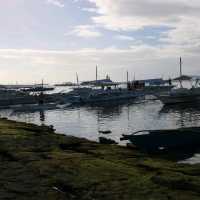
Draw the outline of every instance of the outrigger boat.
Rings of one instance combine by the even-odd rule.
[[[32,104],[37,103],[37,99],[36,97],[20,91],[9,89],[0,89],[0,108],[8,107],[12,105],[23,104]]]
[[[86,81],[79,84],[78,74],[76,74],[77,78],[77,83],[73,90],[67,93],[53,94],[52,95],[56,102],[59,102],[63,104],[67,103],[78,104],[93,104],[107,102],[128,101],[136,99],[144,99],[145,95],[150,95],[159,93],[164,91],[168,91],[175,86],[166,84],[169,82],[162,79],[152,79],[140,81],[129,81],[128,71],[127,74],[127,82],[113,82],[107,74],[106,79],[97,79],[97,67],[96,70],[96,80],[90,81]]]
[[[194,147],[200,145],[200,127],[192,127],[188,128],[173,129],[167,130],[145,130],[136,132],[130,135],[125,135],[121,138],[122,142],[124,140],[128,140],[137,147],[143,150],[156,151],[160,150],[167,149],[186,148]]]
[[[61,94],[56,96],[57,100],[63,103],[84,104],[108,102],[111,101],[111,102],[120,101],[124,101],[132,99],[134,99],[140,96],[144,96],[144,94],[140,92],[135,92],[137,91],[128,88],[128,79],[127,82],[127,88],[123,88],[118,86],[122,84],[121,83],[115,82],[112,81],[108,75],[107,74],[106,79],[97,80],[97,69],[96,67],[96,80],[92,81],[83,82],[80,86],[77,74],[77,86],[71,91],[65,94]]]
[[[199,78],[193,77],[191,76],[182,75],[182,61],[180,57],[180,77],[175,78],[174,81],[179,81],[180,83],[180,87],[175,89],[173,89],[169,92],[165,94],[163,94],[157,95],[158,99],[166,105],[167,104],[187,103],[188,103],[200,101],[200,89],[198,85],[199,85]],[[184,88],[182,82],[185,81],[192,81],[193,79],[194,78],[195,80],[195,85],[194,85],[190,88]]]
[[[35,93],[40,92],[51,91],[55,89],[55,88],[43,83],[43,79],[41,84],[36,84],[32,87],[24,88],[21,89],[21,91],[26,92],[31,92]]]
[[[144,96],[140,93],[138,93],[134,91],[130,91],[124,88],[115,88],[115,85],[105,83],[100,86],[101,87],[95,86],[95,88],[74,88],[74,90],[66,94],[60,95],[61,99],[60,97],[61,102],[66,102],[82,104],[93,103],[115,101],[123,100],[127,100],[134,99],[140,96]]]

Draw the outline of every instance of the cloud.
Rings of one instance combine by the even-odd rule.
[[[183,23],[177,23],[176,27],[173,29],[165,33],[163,33],[163,37],[160,40],[164,42],[166,42],[170,44],[175,44],[180,46],[189,47],[196,46],[200,46],[200,25],[199,18],[189,17],[181,17],[181,22]]]
[[[92,0],[86,0],[91,3],[91,6],[95,6],[97,10],[96,15],[92,15],[91,18],[96,26],[98,26],[114,31],[130,32],[138,30],[142,32],[145,28],[150,27],[167,27],[168,29],[162,32],[157,39],[159,43],[160,42],[164,45],[166,49],[170,50],[170,48],[176,47],[176,49],[184,49],[184,52],[189,53],[199,50],[200,46],[200,0],[168,0],[166,1],[156,0]],[[121,39],[129,39],[123,36],[122,35]],[[152,37],[150,31],[148,37]],[[171,51],[173,52],[172,48]]]
[[[85,7],[87,8],[82,8],[82,11],[90,12],[91,13],[95,13],[99,11],[95,8],[89,8]]]
[[[74,81],[75,77],[75,72],[79,73],[80,80],[92,80],[95,76],[95,66],[98,65],[101,72],[99,76],[103,78],[108,72],[114,80],[119,81],[126,77],[126,70],[129,70],[130,74],[134,74],[136,71],[136,77],[140,79],[145,78],[161,77],[163,74],[165,78],[174,77],[178,74],[179,65],[178,62],[179,55],[183,55],[183,69],[184,73],[193,74],[200,74],[200,69],[198,65],[200,61],[198,53],[191,52],[191,54],[187,53],[184,48],[180,48],[176,45],[170,45],[161,47],[155,46],[151,46],[144,44],[133,44],[130,48],[121,49],[114,47],[109,47],[102,49],[93,49],[91,48],[75,50],[49,50],[17,49],[0,49],[0,66],[2,66],[2,70],[0,76],[1,82],[11,80],[8,74],[12,74],[12,80],[17,80],[21,82],[25,82],[39,80],[45,77],[45,80],[50,82],[55,81]]]
[[[63,3],[59,0],[47,0],[47,3],[58,7],[63,8],[65,6],[64,3]]]
[[[85,14],[79,23],[89,23],[92,25],[80,25],[73,28],[64,35],[72,37],[63,39],[69,39],[73,42],[81,41],[81,46],[87,44],[87,49],[68,50],[64,51],[58,50],[53,51],[37,49],[0,49],[0,68],[1,66],[0,80],[29,80],[40,79],[47,76],[50,81],[54,79],[60,81],[73,80],[74,75],[77,70],[82,80],[93,79],[95,74],[95,67],[98,63],[102,72],[109,73],[114,80],[120,80],[123,75],[121,70],[135,72],[138,78],[154,77],[161,74],[165,74],[165,77],[176,74],[176,66],[178,71],[178,57],[182,55],[184,64],[183,70],[191,74],[196,74],[200,73],[200,69],[198,65],[200,61],[199,55],[200,47],[200,0],[166,0],[168,1],[157,0],[83,0],[91,3],[79,3],[84,6],[83,10],[91,13],[86,13],[81,12],[81,16]],[[47,40],[43,41],[41,37],[40,40],[46,43],[49,48],[69,48],[69,45],[61,45],[64,41],[55,38],[56,42]],[[32,45],[35,40],[31,42],[30,34],[25,34],[30,37],[29,43],[19,43],[17,40],[11,44],[7,42],[6,46],[14,45],[18,44],[32,48],[37,48],[37,43]],[[43,0],[51,4],[63,8],[68,0]],[[79,37],[86,39],[92,38],[97,39],[103,37],[107,32],[109,36],[100,41],[96,40],[91,42],[83,43]],[[72,13],[71,18],[74,19],[74,15],[80,15],[76,11],[81,9],[72,10],[76,7],[73,5],[70,11]],[[100,49],[91,49],[90,46],[105,46],[109,44],[113,46]],[[102,28],[112,30],[111,32],[102,30]],[[70,19],[68,26],[75,21]],[[107,41],[113,36],[115,40]],[[120,49],[113,45],[124,47]],[[135,38],[141,39],[141,41],[136,40]],[[163,26],[168,28],[162,28],[158,28]],[[122,41],[126,41],[124,46]],[[152,39],[150,42],[146,39]],[[74,45],[73,49],[78,47]],[[88,73],[93,71],[94,74]],[[27,20],[31,21],[35,22],[35,20]],[[4,73],[5,69],[8,72]],[[57,30],[63,32],[58,28]],[[112,41],[116,43],[111,44]],[[102,41],[101,45],[98,44]],[[39,46],[45,46],[40,44]]]
[[[71,35],[75,35],[79,37],[88,38],[94,38],[101,37],[102,35],[102,33],[96,30],[95,31],[95,26],[89,25],[80,25],[75,27],[73,27],[75,28],[71,31],[65,34],[67,36]]]
[[[115,38],[119,40],[128,41],[134,41],[135,39],[133,37],[125,35],[116,35]]]
[[[137,29],[147,26],[169,25],[175,24],[179,20],[180,16],[194,16],[199,15],[200,7],[200,2],[197,0],[193,0],[189,1],[185,0],[170,0],[166,1],[154,0],[139,0],[141,1],[135,0],[87,0],[94,4],[98,10],[98,16],[93,17],[93,21],[106,27],[112,29],[120,29],[124,30]]]

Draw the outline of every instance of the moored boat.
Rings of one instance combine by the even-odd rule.
[[[193,147],[200,144],[200,127],[192,127],[188,128],[173,129],[167,130],[145,130],[133,133],[134,134],[129,135],[125,135],[120,139],[123,140],[128,140],[133,144],[139,148],[145,150],[149,150],[154,151],[164,149],[171,149],[183,147],[184,148],[189,147]]]
[[[158,98],[161,101],[166,105],[173,104],[181,103],[185,103],[198,102],[200,99],[200,93],[198,92],[194,92],[194,90],[193,89],[179,88],[181,89],[172,90],[170,93],[166,94],[159,95]]]
[[[168,93],[156,95],[159,100],[166,105],[170,104],[187,103],[198,102],[200,99],[200,89],[198,85],[199,85],[199,78],[196,78],[195,81],[195,85],[191,85],[193,86],[191,88],[183,87],[183,81],[192,81],[194,77],[190,76],[182,75],[182,61],[180,57],[180,77],[175,78],[174,80],[180,82],[180,86],[179,88],[171,89]]]

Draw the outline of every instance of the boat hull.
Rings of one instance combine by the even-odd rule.
[[[158,97],[161,102],[166,105],[172,104],[183,103],[187,103],[198,102],[200,99],[200,95],[193,95],[185,96],[187,95],[183,96],[169,96],[171,95],[167,96],[168,95],[164,96],[160,96]]]
[[[135,95],[122,95],[116,96],[109,95],[105,96],[100,97],[102,96],[100,96],[92,98],[92,97],[86,99],[82,99],[81,102],[82,103],[90,103],[105,102],[109,102],[126,100],[135,99],[138,97]]]
[[[200,145],[200,128],[186,128],[184,129],[170,130],[150,131],[149,134],[138,135],[134,135],[124,136],[125,137],[121,139],[124,140],[128,140],[136,146],[141,149],[154,151],[162,149],[173,149],[182,147],[184,148],[188,147],[193,147],[199,145]]]

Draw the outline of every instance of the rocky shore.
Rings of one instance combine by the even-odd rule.
[[[105,145],[78,138],[56,134],[52,129],[48,127],[10,121],[5,119],[0,119],[0,199],[39,200],[63,200],[67,199],[88,200],[167,200],[200,200],[200,165],[192,165],[178,164],[175,162],[164,159],[150,157],[134,149],[112,145]]]

